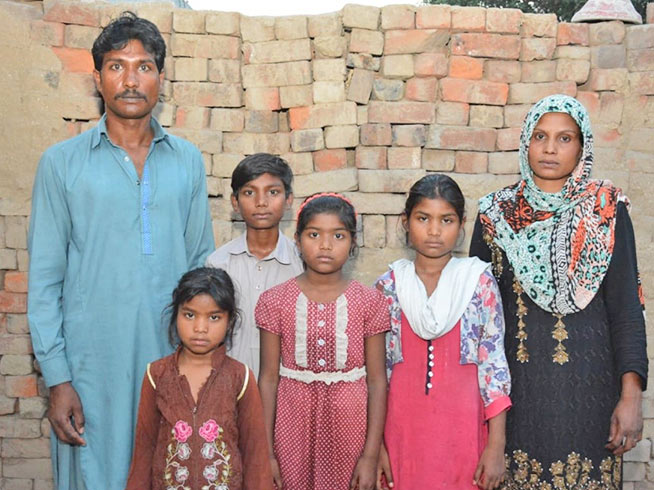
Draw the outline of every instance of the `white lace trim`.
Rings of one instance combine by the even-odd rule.
[[[296,316],[295,327],[295,361],[298,366],[304,367],[308,367],[307,356],[307,316],[308,306],[306,297],[302,292],[297,297],[295,309]]]
[[[348,307],[347,300],[344,294],[339,296],[336,302],[336,324],[335,333],[336,355],[336,368],[340,370],[345,368],[347,359],[348,339],[346,332],[348,321]]]
[[[328,385],[333,383],[342,382],[354,382],[366,376],[366,371],[365,367],[360,367],[347,371],[318,372],[318,373],[308,370],[295,370],[287,368],[282,365],[281,364],[279,372],[280,376],[296,380],[308,384],[314,382],[322,382]]]

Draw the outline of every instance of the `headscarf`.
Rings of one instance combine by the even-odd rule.
[[[521,132],[519,156],[521,179],[518,183],[486,196],[479,201],[480,218],[485,233],[504,251],[523,290],[537,305],[549,312],[564,315],[580,311],[588,305],[598,291],[609,266],[613,250],[617,203],[621,201],[629,204],[627,198],[610,181],[590,179],[593,162],[593,137],[588,113],[581,103],[569,96],[559,94],[543,98],[533,106],[527,115]],[[582,154],[578,163],[560,191],[556,193],[543,192],[534,182],[528,159],[528,152],[533,130],[542,116],[550,112],[566,113],[572,117],[580,129],[583,140]]]

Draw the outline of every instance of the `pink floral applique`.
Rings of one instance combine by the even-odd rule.
[[[199,435],[206,441],[209,443],[213,442],[218,436],[222,429],[215,420],[209,419],[202,425],[198,431]]]
[[[193,430],[191,426],[184,421],[180,420],[175,423],[174,430],[174,436],[177,441],[182,443],[186,442],[188,438],[192,435]]]

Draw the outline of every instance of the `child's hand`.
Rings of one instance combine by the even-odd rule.
[[[350,490],[358,489],[359,490],[375,490],[375,485],[377,465],[377,458],[363,455],[359,459],[354,470],[350,484]]]
[[[277,489],[278,490],[282,490],[283,486],[282,485],[282,480],[279,465],[275,457],[270,457],[270,463],[273,477],[273,481]]]
[[[497,488],[504,479],[505,469],[505,463],[503,447],[495,447],[487,445],[481,456],[474,475],[473,484],[485,490],[491,490]]]
[[[383,490],[387,488],[391,488],[392,489],[394,485],[391,468],[389,457],[384,443],[382,442],[380,450],[377,468],[377,477],[376,490]],[[383,483],[383,479],[385,479],[385,484]]]

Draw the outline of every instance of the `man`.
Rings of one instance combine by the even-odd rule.
[[[155,24],[127,12],[107,26],[93,44],[95,84],[105,103],[105,114],[96,127],[48,149],[41,158],[34,185],[29,240],[30,263],[28,313],[34,350],[50,394],[49,419],[53,427],[52,449],[55,483],[58,489],[123,490],[130,462],[134,427],[140,387],[147,363],[171,352],[162,314],[178,278],[187,270],[201,265],[214,247],[207,197],[204,167],[201,155],[194,146],[165,132],[151,114],[157,102],[163,78],[165,44]]]

